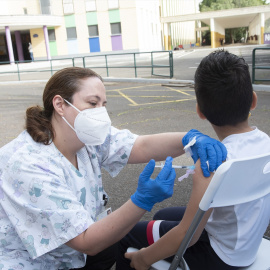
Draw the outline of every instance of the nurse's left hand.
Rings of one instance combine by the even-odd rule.
[[[155,166],[155,161],[151,160],[146,166],[143,171],[140,175],[138,183],[138,186],[136,191],[131,197],[132,202],[139,207],[148,211],[152,211],[151,210],[155,203],[160,202],[172,196],[173,192],[174,182],[176,175],[175,171],[172,167],[172,163],[173,159],[172,157],[167,157],[165,164],[163,168],[155,179],[150,178],[154,170]]]
[[[192,129],[183,137],[182,142],[185,147],[189,143],[196,137],[196,143],[190,146],[192,153],[192,157],[195,164],[197,161],[200,157],[202,171],[205,177],[209,177],[211,172],[215,171],[222,163],[222,162],[226,160],[227,154],[227,150],[225,146],[220,142],[208,136],[203,134],[197,130]]]

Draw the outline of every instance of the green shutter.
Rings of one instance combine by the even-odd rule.
[[[65,20],[65,24],[66,28],[71,27],[76,27],[75,18],[74,14],[70,15],[68,15],[64,16]]]
[[[87,25],[96,25],[98,24],[97,19],[97,12],[87,12],[86,15]]]
[[[58,55],[57,50],[57,48],[56,41],[50,41],[49,44],[50,52],[51,56],[57,56]]]
[[[119,9],[114,9],[116,10],[109,10],[109,17],[110,23],[115,23],[120,22],[120,14]]]

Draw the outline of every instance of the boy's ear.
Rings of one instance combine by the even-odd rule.
[[[199,117],[203,120],[207,119],[206,118],[202,112],[201,111],[198,105],[198,102],[196,105],[196,110]]]
[[[255,92],[253,90],[253,95],[252,102],[250,110],[254,110],[256,108],[257,102],[257,96]]]

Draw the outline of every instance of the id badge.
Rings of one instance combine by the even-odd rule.
[[[97,221],[102,219],[111,213],[112,213],[112,211],[111,207],[109,208],[108,208],[99,214],[96,219]]]

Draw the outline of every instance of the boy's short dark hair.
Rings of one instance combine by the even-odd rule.
[[[230,125],[234,126],[244,121],[248,118],[253,96],[253,90],[248,66],[244,59],[237,56],[226,51],[219,50],[211,53],[202,60],[195,73],[195,91],[199,108],[206,118],[213,124],[217,126],[221,126]]]

